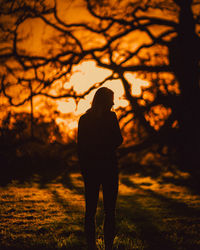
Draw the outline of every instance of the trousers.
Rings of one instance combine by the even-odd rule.
[[[116,203],[118,192],[118,171],[117,166],[110,166],[104,162],[102,167],[96,167],[91,168],[83,174],[84,183],[85,191],[85,231],[88,249],[92,250],[95,249],[96,244],[95,225],[95,218],[99,196],[100,186],[102,186],[103,193],[104,217],[104,235],[105,249],[111,250],[113,244],[115,233],[115,213]]]

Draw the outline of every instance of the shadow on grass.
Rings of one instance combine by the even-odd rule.
[[[161,204],[162,202],[162,206],[167,209],[171,211],[169,212],[174,215],[179,217],[182,216],[189,216],[191,217],[200,216],[200,209],[198,208],[195,209],[195,208],[190,207],[185,203],[175,199],[168,197],[165,196],[153,191],[154,190],[143,188],[138,184],[133,183],[130,179],[126,177],[122,177],[121,180],[122,183],[131,188],[141,190],[145,193],[146,196],[152,197],[158,200]]]
[[[82,250],[86,249],[86,245],[85,240],[83,228],[84,228],[83,220],[84,216],[83,211],[79,205],[74,205],[59,194],[57,190],[48,190],[51,192],[54,202],[62,206],[63,209],[66,216],[66,220],[63,220],[62,224],[65,224],[63,233],[62,231],[62,236],[66,237],[66,238],[73,234],[73,245],[64,247],[61,249],[72,249],[76,250],[78,249]]]
[[[166,197],[151,190],[141,188],[140,185],[134,183],[126,177],[122,177],[121,182],[130,188],[135,189],[136,193],[133,195],[121,195],[119,198],[119,206],[118,211],[119,215],[118,222],[120,227],[124,220],[127,220],[128,225],[134,225],[134,234],[132,231],[133,236],[140,238],[144,244],[144,249],[154,250],[156,249],[160,250],[165,249],[167,250],[172,249],[200,249],[198,234],[195,230],[200,230],[198,227],[195,219],[200,220],[199,211],[200,210],[189,207],[184,203],[171,198]],[[128,236],[127,232],[124,231],[128,229],[128,227],[123,231],[119,232]],[[190,225],[192,232],[186,228]],[[140,195],[142,191],[143,195]]]
[[[133,194],[129,195],[119,195],[117,213],[117,238],[115,242],[116,249],[127,250],[137,249],[142,250],[142,249],[151,250],[200,249],[200,245],[198,235],[199,229],[196,224],[200,221],[199,209],[192,208],[182,201],[165,196],[150,189],[147,189],[148,183],[137,184],[133,182],[127,177],[122,176],[120,180],[122,184],[134,190]],[[63,187],[72,191],[72,199],[74,194],[83,195],[84,191],[83,187],[77,186],[66,166],[57,167],[56,162],[52,161],[51,166],[48,165],[42,169],[34,172],[38,174],[38,179],[39,187],[47,189],[52,194],[53,200],[63,208],[66,217],[57,228],[62,231],[62,235],[67,238],[73,232],[75,240],[71,246],[63,246],[58,249],[72,249],[81,250],[86,249],[84,241],[83,226],[83,217],[79,217],[82,213],[79,208],[63,196],[56,190],[48,189],[47,183],[61,183]],[[102,240],[103,207],[102,200],[100,200],[97,212],[97,237]],[[183,186],[189,186],[189,183],[168,178],[163,180],[163,184],[168,182]],[[43,246],[37,247],[23,247],[23,249],[45,249],[55,249],[55,247],[50,248],[48,244],[48,248]],[[3,248],[5,250],[17,250],[17,247]],[[25,175],[21,180],[23,182],[29,180]],[[189,230],[193,227],[196,232]],[[81,177],[76,178],[80,181]],[[25,169],[24,165],[21,170]],[[142,188],[145,184],[146,188]]]
[[[83,185],[82,187],[77,186],[74,184],[69,172],[65,171],[62,175],[61,180],[60,178],[60,182],[63,186],[64,187],[70,189],[72,191],[74,192],[72,193],[79,194],[83,195],[84,193],[84,189]],[[76,179],[79,180],[83,181],[82,177],[81,176],[80,178]]]
[[[200,193],[200,183],[199,179],[200,180],[199,176],[190,175],[190,177],[185,179],[181,178],[166,177],[162,177],[162,183],[171,183],[177,186],[180,186],[188,188],[192,194],[196,194],[199,195]]]
[[[198,171],[194,171],[184,170],[178,167],[177,165],[173,164],[172,165],[167,163],[168,162],[163,162],[163,164],[156,165],[155,163],[153,164],[147,164],[147,165],[136,162],[133,163],[128,161],[127,163],[126,161],[122,163],[120,171],[124,174],[127,175],[138,174],[142,177],[152,177],[150,178],[155,179],[159,178],[162,184],[168,183],[170,184],[171,183],[177,186],[181,186],[187,188],[194,194],[200,195],[200,172]],[[170,176],[165,176],[166,172],[170,174]]]
[[[50,191],[53,196],[53,200],[57,203],[62,206],[65,212],[65,214],[69,215],[69,213],[78,214],[80,214],[81,210],[78,206],[74,206],[71,202],[69,202],[65,199],[55,190],[52,190]]]

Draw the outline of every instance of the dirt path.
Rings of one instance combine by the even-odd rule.
[[[200,196],[193,193],[186,187],[164,182],[160,179],[155,180],[149,177],[141,177],[138,175],[120,175],[119,195],[117,209],[117,234],[115,240],[115,245],[116,249],[161,249],[180,249],[191,250],[200,249]],[[42,186],[35,184],[28,184],[20,186],[13,182],[10,186],[0,188],[0,231],[1,249],[12,248],[16,248],[23,249],[27,248],[60,249],[86,249],[84,241],[83,224],[84,208],[83,183],[80,174],[71,174],[65,185],[54,183]],[[102,223],[103,219],[102,202],[101,194],[97,215],[97,241],[99,249],[103,249],[103,240]]]

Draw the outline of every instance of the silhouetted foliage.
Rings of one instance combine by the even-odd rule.
[[[59,128],[53,120],[50,122],[45,122],[42,117],[35,118],[35,138],[30,137],[30,116],[26,113],[14,113],[13,116],[10,112],[3,120],[0,130],[0,143],[1,173],[0,184],[6,184],[13,180],[17,180],[21,182],[28,181],[39,181],[42,183],[53,180],[62,173],[77,169],[77,163],[75,151],[76,145],[72,142],[67,144],[62,142],[62,137],[59,131]]]

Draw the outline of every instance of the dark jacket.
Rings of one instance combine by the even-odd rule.
[[[78,130],[78,154],[80,163],[82,168],[88,167],[86,166],[91,164],[89,163],[95,164],[95,162],[106,162],[113,161],[116,157],[116,150],[118,146],[122,144],[123,140],[119,126],[117,118],[115,113],[110,111],[105,113],[100,117],[97,116],[94,111],[90,110],[80,117],[79,121]]]

